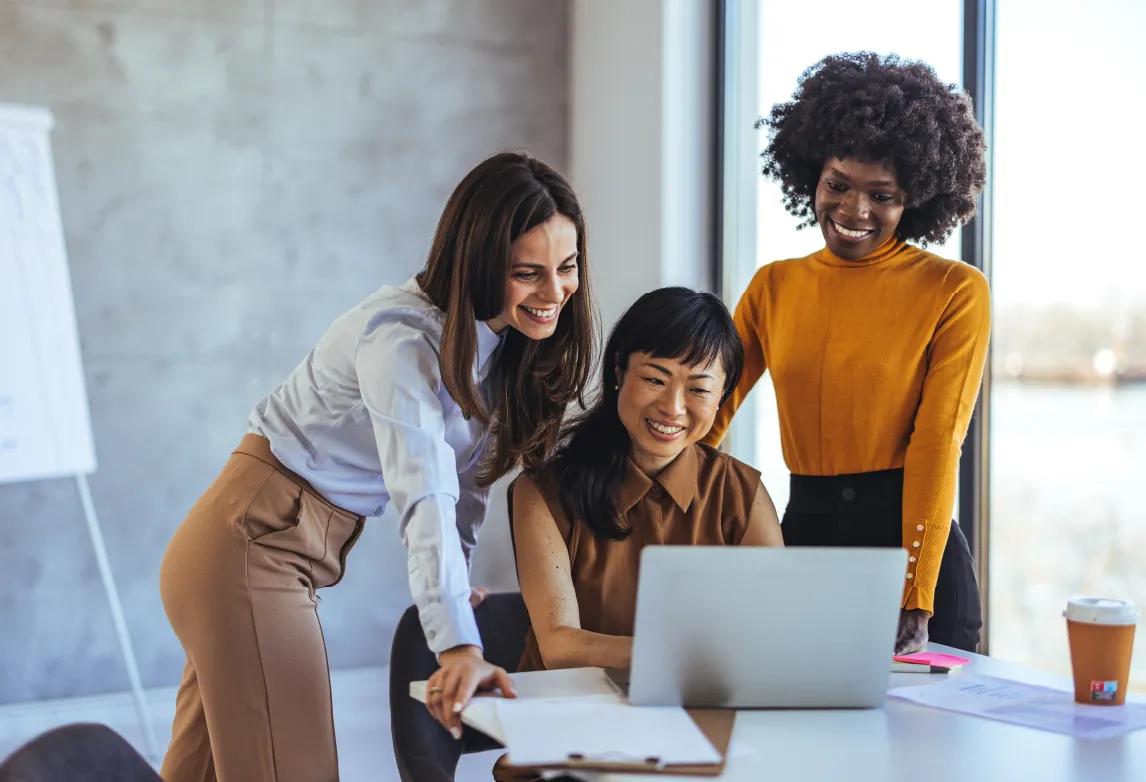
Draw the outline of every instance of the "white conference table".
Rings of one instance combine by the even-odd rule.
[[[1111,741],[1090,741],[889,699],[881,709],[800,710],[782,709],[740,710],[737,715],[727,765],[719,779],[728,782],[760,782],[796,780],[846,780],[850,782],[981,782],[988,779],[1012,782],[1129,782],[1146,779],[1146,728]],[[613,690],[601,668],[513,674],[520,698],[601,694]],[[928,648],[972,657],[968,671],[1070,690],[1070,680],[932,643]],[[478,696],[462,713],[463,722],[503,742],[492,696]],[[578,771],[577,776],[590,782],[663,782],[667,780],[709,780],[714,778],[633,774],[589,774]],[[938,682],[944,675],[892,673],[889,688]],[[424,682],[411,683],[411,696],[424,701]],[[1130,700],[1146,704],[1146,698],[1135,695]]]

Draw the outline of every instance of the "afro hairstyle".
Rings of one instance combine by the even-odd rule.
[[[770,142],[762,154],[762,173],[781,182],[785,208],[801,220],[800,229],[817,224],[813,201],[823,166],[828,159],[853,157],[888,164],[908,198],[897,233],[900,238],[925,244],[943,242],[954,229],[974,216],[976,196],[985,184],[985,137],[975,118],[970,98],[954,85],[944,84],[928,64],[865,52],[830,55],[803,72],[791,101],[775,105],[767,118],[759,118],[757,127],[768,127]]]

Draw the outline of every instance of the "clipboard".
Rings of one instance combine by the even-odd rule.
[[[507,762],[508,754],[499,759],[493,769],[495,782],[532,782],[540,779],[541,771],[585,771],[609,773],[628,773],[655,774],[669,776],[697,776],[716,777],[723,773],[736,714],[734,709],[704,708],[690,708],[685,711],[716,750],[721,759],[718,763],[704,764],[662,764],[658,758],[621,760],[584,757],[572,753],[565,763],[536,766],[516,766]]]

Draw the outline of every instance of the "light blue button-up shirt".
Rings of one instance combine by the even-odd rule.
[[[479,421],[466,419],[441,380],[439,357],[444,317],[412,278],[401,286],[385,286],[336,320],[302,362],[280,386],[256,405],[249,418],[250,430],[266,437],[275,456],[287,467],[302,476],[331,503],[355,513],[378,517],[392,501],[398,514],[400,536],[407,549],[410,587],[430,649],[436,653],[461,644],[482,645],[469,599],[468,563],[485,513],[488,489],[476,486],[475,473],[485,449],[487,430]],[[501,338],[479,320],[474,377],[482,385],[489,374]]]

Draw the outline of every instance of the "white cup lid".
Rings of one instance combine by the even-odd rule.
[[[1136,624],[1138,619],[1138,608],[1131,602],[1118,599],[1080,596],[1068,599],[1064,616],[1071,621],[1096,624],[1119,625],[1129,625]]]

